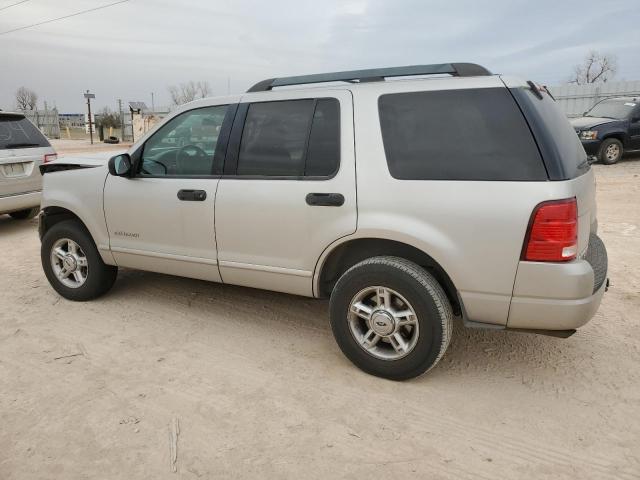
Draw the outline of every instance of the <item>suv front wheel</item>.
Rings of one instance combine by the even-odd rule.
[[[108,291],[114,283],[117,275],[117,267],[104,264],[91,236],[84,226],[75,220],[67,220],[55,224],[43,236],[41,247],[41,261],[46,277],[53,288],[64,298],[75,301],[84,301],[93,299],[102,295]]]
[[[331,324],[334,336],[343,353],[357,366],[366,372],[378,376],[395,380],[404,380],[423,374],[436,365],[448,347],[452,332],[452,313],[451,306],[444,291],[435,278],[419,265],[401,258],[384,256],[367,259],[350,268],[338,281],[332,293],[330,305]]]
[[[599,156],[602,163],[609,165],[617,163],[622,157],[623,153],[623,144],[618,140],[614,138],[608,138],[602,143]]]

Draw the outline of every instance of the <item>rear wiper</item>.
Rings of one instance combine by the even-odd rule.
[[[11,143],[13,144],[8,144],[4,147],[7,149],[12,148],[19,148],[34,147],[38,147],[41,145],[34,143]]]

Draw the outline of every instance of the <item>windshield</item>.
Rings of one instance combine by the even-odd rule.
[[[586,115],[588,117],[601,117],[622,120],[627,119],[630,115],[633,109],[637,104],[631,101],[617,100],[605,100],[595,105]]]

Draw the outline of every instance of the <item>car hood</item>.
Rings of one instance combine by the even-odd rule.
[[[619,122],[619,120],[603,117],[581,117],[577,118],[570,119],[570,122],[574,129],[581,129],[590,128],[607,123]]]
[[[126,152],[126,149],[121,150],[111,150],[107,152],[99,152],[75,156],[74,155],[61,157],[54,161],[43,164],[39,167],[42,174],[58,171],[82,168],[93,168],[107,165],[109,159],[115,155]]]
[[[124,149],[122,151],[118,150],[110,150],[106,152],[97,152],[88,154],[64,156],[60,157],[50,164],[67,164],[80,165],[97,166],[106,164],[111,157],[125,152],[128,150]]]

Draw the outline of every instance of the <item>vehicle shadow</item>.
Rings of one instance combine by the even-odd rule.
[[[333,341],[329,320],[328,301],[230,285],[226,285],[159,274],[122,269],[108,298],[112,301],[122,302],[148,296],[163,309],[177,309],[176,303],[182,305],[189,314],[203,320],[209,319],[211,323],[203,322],[203,328],[215,329],[211,314],[217,311],[224,312],[225,320],[249,327],[264,321],[263,314],[268,311],[269,330],[275,337],[288,334],[293,328],[303,336],[306,330],[313,330],[327,336],[327,341],[321,348],[326,350],[326,358],[316,357],[318,362],[336,363],[337,356],[347,369],[351,366]],[[566,379],[566,375],[579,367],[585,369],[584,358],[590,357],[589,342],[581,341],[580,332],[571,338],[565,339],[525,333],[467,328],[462,325],[461,319],[455,319],[452,341],[447,352],[439,364],[427,375],[411,381],[446,382],[452,375],[459,379],[467,378],[475,382],[483,378],[488,381],[496,377],[511,378],[524,382],[528,378],[535,382],[537,378],[550,382],[556,377]]]
[[[38,222],[37,217],[32,219],[26,220],[16,220],[8,215],[0,215],[0,236],[3,236],[32,229],[37,236],[37,230]]]

